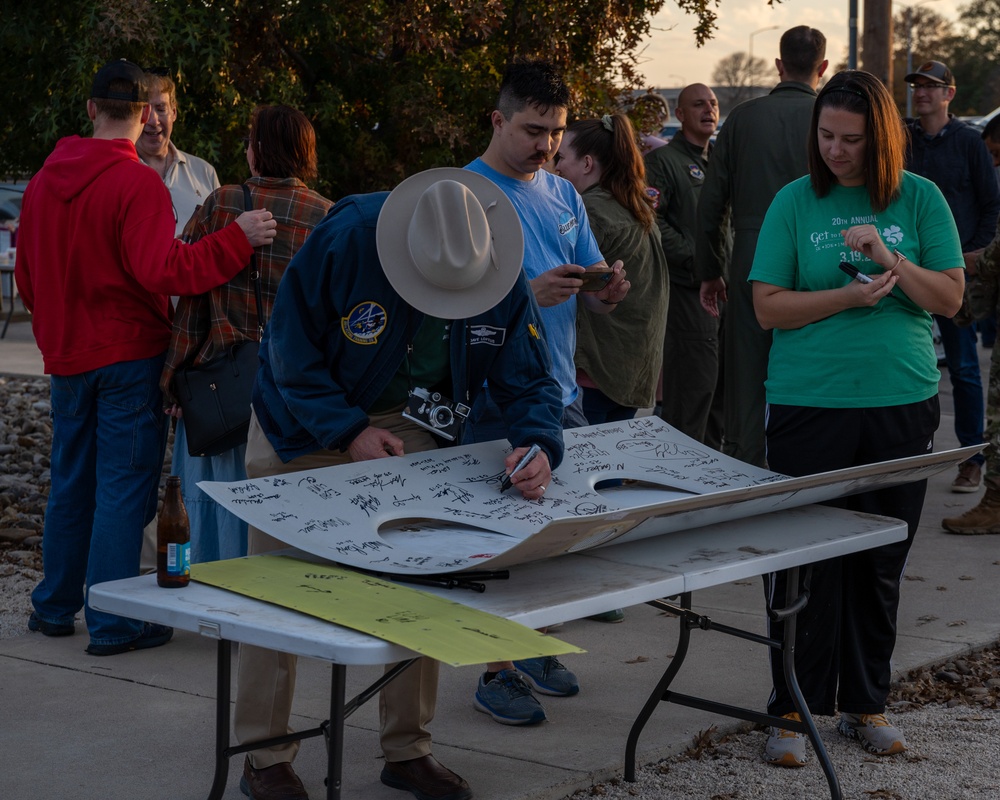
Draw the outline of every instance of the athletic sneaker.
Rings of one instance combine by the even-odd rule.
[[[868,752],[878,755],[888,755],[902,753],[907,749],[905,738],[900,730],[890,723],[884,714],[856,714],[842,713],[837,729],[843,735],[849,738],[857,739]]]
[[[795,731],[771,726],[769,737],[765,749],[765,760],[771,764],[786,767],[800,767],[805,766],[808,760],[806,752],[806,735]],[[801,717],[796,711],[782,716],[783,718],[801,722]]]
[[[571,696],[579,693],[579,686],[576,676],[565,667],[556,657],[545,657],[528,659],[514,662],[514,666],[537,691],[543,694],[554,696]]]
[[[477,710],[490,714],[495,721],[509,725],[524,725],[540,723],[546,719],[544,710],[522,677],[515,670],[501,670],[487,684],[484,673],[480,677],[478,686],[474,696],[474,706]]]

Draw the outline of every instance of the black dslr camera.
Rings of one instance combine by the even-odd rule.
[[[402,416],[410,420],[449,441],[460,440],[464,423],[471,411],[470,407],[461,403],[454,403],[440,393],[417,387],[410,391],[407,406],[402,412]]]

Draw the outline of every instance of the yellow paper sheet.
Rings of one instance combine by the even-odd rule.
[[[247,558],[191,565],[191,579],[302,612],[406,647],[431,658],[455,666],[583,652],[580,648],[539,633],[518,623],[422,591],[327,564],[318,564],[286,556],[256,556]]]

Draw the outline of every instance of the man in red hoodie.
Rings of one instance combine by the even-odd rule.
[[[199,294],[227,281],[248,263],[253,248],[270,242],[277,226],[267,211],[246,212],[231,225],[192,246],[175,240],[171,196],[155,171],[139,162],[134,144],[149,113],[142,69],[122,59],[105,65],[96,75],[86,109],[95,129],[92,139],[71,136],[61,140],[24,192],[15,277],[26,307],[32,312],[32,329],[51,380],[53,431],[50,490],[43,540],[44,577],[33,592],[28,629],[52,636],[73,634],[75,614],[83,607],[90,635],[89,654],[110,655],[161,645],[169,640],[173,629],[96,611],[85,604],[85,589],[97,583],[138,575],[143,526],[153,517],[167,431],[158,382],[171,334],[170,294]]]

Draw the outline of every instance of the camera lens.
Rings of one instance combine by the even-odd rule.
[[[432,424],[440,428],[448,427],[454,421],[454,416],[450,408],[446,406],[437,406],[432,408],[428,416]]]

